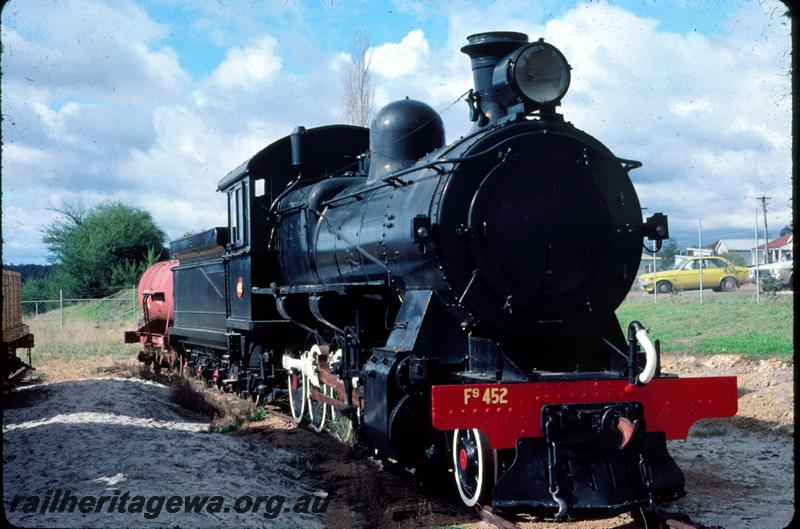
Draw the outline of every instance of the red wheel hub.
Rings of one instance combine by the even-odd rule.
[[[298,390],[297,389],[298,385],[297,380],[297,376],[294,372],[292,375],[291,386],[292,384],[292,391]]]
[[[465,471],[467,468],[467,454],[465,449],[461,448],[459,452],[459,466],[462,471]]]

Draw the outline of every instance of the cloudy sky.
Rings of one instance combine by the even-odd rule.
[[[469,130],[466,103],[450,104],[472,85],[468,58],[459,52],[468,34],[489,30],[516,30],[550,42],[562,50],[573,67],[571,92],[563,99],[562,111],[569,121],[605,142],[620,157],[642,160],[645,167],[632,173],[643,206],[670,214],[671,228],[682,247],[694,243],[698,216],[708,237],[752,237],[756,196],[770,195],[769,224],[773,234],[790,221],[791,163],[790,23],[782,3],[766,0],[715,2],[684,0],[529,1],[523,2],[320,1],[154,0],[143,2],[84,0],[34,1],[13,0],[2,10],[2,212],[3,262],[47,262],[40,231],[64,202],[80,200],[88,206],[115,199],[147,209],[171,237],[224,223],[224,201],[215,190],[217,181],[246,158],[299,125],[316,126],[341,121],[339,73],[355,29],[370,32],[372,67],[379,105],[407,96],[427,102],[443,114],[449,142]]]

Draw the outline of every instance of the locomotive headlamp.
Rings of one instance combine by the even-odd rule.
[[[540,40],[522,47],[498,62],[493,73],[493,85],[498,97],[507,107],[523,102],[532,104],[539,108],[550,105],[557,104],[566,93],[570,83],[570,67],[566,59],[558,49]]]

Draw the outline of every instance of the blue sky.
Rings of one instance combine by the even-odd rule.
[[[778,229],[789,222],[791,153],[790,26],[779,2],[660,0],[439,2],[405,1],[318,1],[154,0],[146,2],[90,0],[12,0],[2,11],[3,213],[3,262],[46,262],[40,229],[54,218],[53,208],[77,199],[90,206],[106,200],[120,200],[147,209],[171,237],[223,223],[223,201],[214,190],[217,179],[265,145],[289,133],[295,125],[316,126],[342,120],[339,77],[354,30],[368,30],[378,105],[409,95],[442,110],[471,86],[468,59],[458,52],[468,34],[488,30],[514,30],[545,38],[563,50],[573,67],[573,84],[561,107],[567,119],[606,143],[619,156],[643,160],[645,167],[632,174],[642,203],[652,211],[665,210],[682,245],[691,244],[700,215],[708,236],[750,237],[756,196],[770,195],[770,225]],[[449,141],[467,131],[466,105],[459,103],[443,113]]]
[[[314,34],[315,45],[324,51],[335,52],[347,48],[354,27],[368,29],[375,42],[392,42],[401,40],[410,30],[423,26],[430,46],[438,49],[446,43],[447,31],[447,18],[438,13],[436,2],[346,1],[335,0],[302,3],[297,1],[286,0],[280,17],[271,18],[254,2],[235,13],[250,19],[251,28],[286,35],[293,33],[299,12],[309,26],[322,29]],[[228,2],[220,1],[217,9],[198,9],[197,3],[157,0],[140,5],[154,20],[171,28],[160,43],[174,49],[181,59],[181,65],[196,79],[206,76],[225,56],[226,47],[221,40],[212,38],[204,30],[202,12],[212,16],[227,9]],[[725,33],[724,25],[731,12],[751,4],[742,0],[731,0],[727,2],[650,0],[614,0],[607,3],[643,17],[657,19],[661,30],[682,33],[696,32],[706,35]],[[560,17],[576,4],[559,0],[519,3],[520,9],[541,19]],[[229,36],[235,40],[238,33],[236,16],[231,16],[231,20],[222,25]],[[486,10],[492,10],[493,1],[470,2]],[[292,62],[291,67],[301,71],[311,65]],[[449,2],[456,6],[460,2]]]

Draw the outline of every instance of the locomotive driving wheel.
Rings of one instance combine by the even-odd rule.
[[[328,408],[329,406],[323,402],[312,398],[311,387],[309,383],[309,390],[307,394],[308,402],[308,414],[311,426],[318,433],[323,430],[326,421]],[[331,393],[330,387],[325,384],[323,382],[318,390],[322,395],[327,396]]]
[[[291,415],[295,423],[299,424],[302,420],[304,414],[307,397],[307,389],[308,384],[306,379],[301,371],[292,369],[287,376],[287,382]]]
[[[466,506],[471,507],[488,500],[495,480],[495,455],[489,444],[486,435],[476,429],[454,430],[452,449],[456,486],[462,501]]]

